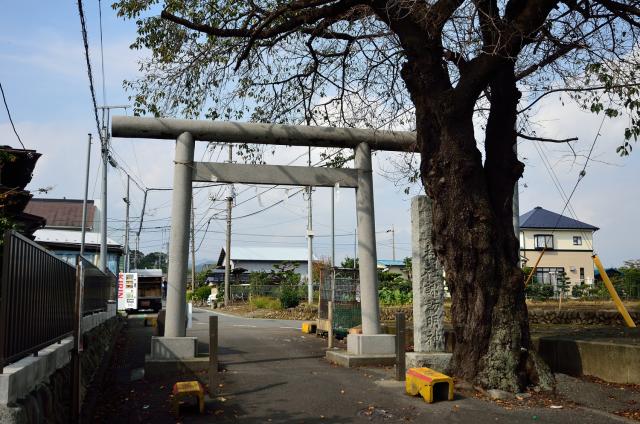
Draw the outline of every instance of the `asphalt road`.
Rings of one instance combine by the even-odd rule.
[[[413,422],[422,423],[512,423],[535,422],[570,424],[575,423],[600,423],[629,421],[602,412],[582,407],[554,409],[540,407],[507,409],[494,403],[472,398],[456,397],[455,401],[426,404],[418,397],[413,398],[404,394],[403,384],[392,380],[392,370],[362,369],[346,369],[329,364],[324,359],[326,341],[300,333],[300,321],[253,319],[217,314],[219,318],[219,359],[225,369],[219,398],[208,402],[209,417],[194,415],[184,416],[182,422],[313,423]],[[195,309],[193,317],[193,325],[189,332],[200,339],[199,348],[203,353],[208,350],[208,316],[214,312]]]

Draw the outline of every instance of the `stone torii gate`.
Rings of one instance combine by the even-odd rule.
[[[155,337],[152,342],[151,359],[165,360],[194,358],[196,353],[196,339],[186,336],[185,322],[186,308],[186,280],[188,256],[189,222],[192,194],[192,182],[212,182],[333,187],[338,182],[342,187],[356,188],[359,271],[361,294],[362,334],[348,338],[348,352],[360,355],[394,353],[394,336],[381,334],[379,306],[377,290],[377,269],[371,149],[404,152],[414,151],[416,143],[415,132],[408,132],[305,126],[133,117],[114,117],[112,121],[112,137],[176,140],[174,168],[174,188],[172,197],[171,224],[165,333],[165,337]],[[355,169],[314,168],[303,166],[284,166],[194,162],[195,140],[219,142],[345,148],[352,148],[355,153]]]

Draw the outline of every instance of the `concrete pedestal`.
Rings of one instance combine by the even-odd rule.
[[[196,351],[197,337],[152,337],[151,344],[151,353],[150,358],[157,360],[192,359],[196,357]]]
[[[395,354],[395,335],[385,334],[375,334],[371,335],[359,334],[349,334],[347,337],[347,353],[354,355],[376,355]]]
[[[199,378],[197,373],[208,369],[209,364],[209,360],[208,356],[197,356],[197,337],[152,337],[151,346],[151,354],[146,356],[145,361],[145,378],[152,379],[169,375],[179,375],[192,374],[194,380]],[[207,383],[203,379],[202,384]]]
[[[413,368],[427,367],[442,373],[446,373],[451,359],[452,354],[444,352],[408,352],[406,355],[406,369]]]

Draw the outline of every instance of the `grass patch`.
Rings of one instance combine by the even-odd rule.
[[[281,310],[282,308],[280,300],[275,298],[264,296],[252,296],[250,300],[250,304],[255,308],[260,309]]]

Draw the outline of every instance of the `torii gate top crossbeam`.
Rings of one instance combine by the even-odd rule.
[[[346,148],[354,148],[361,143],[366,143],[375,150],[411,152],[416,150],[416,133],[407,131],[387,131],[367,129],[343,128],[252,123],[159,118],[129,117],[118,116],[112,118],[112,135],[116,137],[162,139],[175,140],[181,133],[189,132],[196,140],[235,143],[265,144]]]

